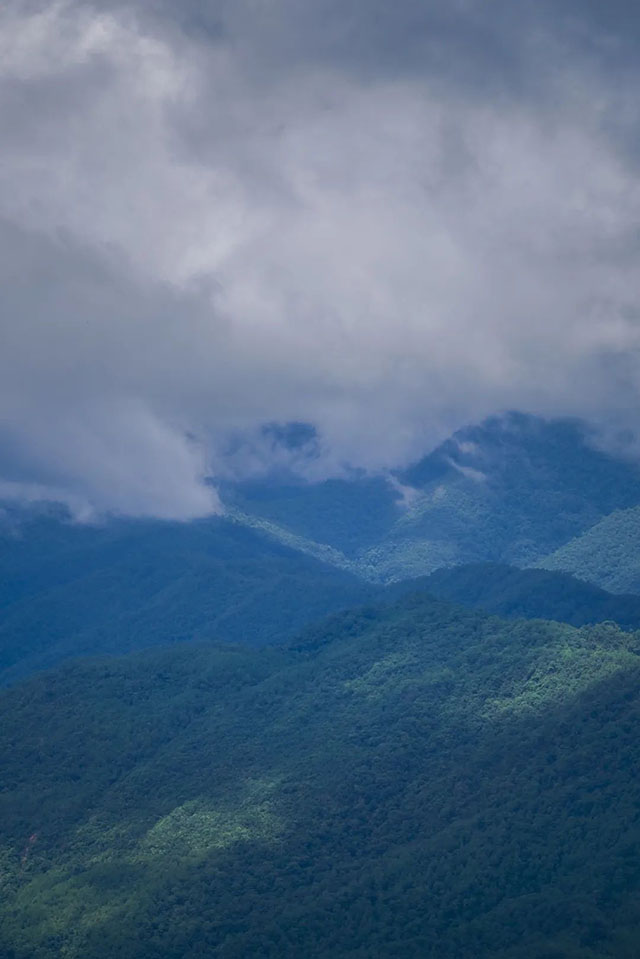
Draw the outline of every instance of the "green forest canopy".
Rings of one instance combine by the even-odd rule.
[[[640,830],[640,785],[637,780],[640,636],[610,624],[578,629],[558,623],[504,621],[415,594],[390,607],[345,613],[308,630],[287,648],[255,650],[188,645],[111,660],[74,664],[19,684],[0,697],[0,732],[6,763],[0,809],[3,866],[2,953],[16,959],[121,959],[193,959],[203,957],[450,957],[629,959],[637,955]]]

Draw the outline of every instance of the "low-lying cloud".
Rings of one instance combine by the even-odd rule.
[[[336,473],[347,464],[375,470],[406,462],[464,423],[509,407],[633,428],[638,399],[640,331],[637,293],[640,190],[631,134],[636,128],[637,75],[604,71],[597,36],[588,18],[562,34],[541,14],[521,36],[510,21],[498,31],[476,3],[428,7],[432,17],[412,27],[412,3],[398,4],[394,31],[372,31],[363,4],[327,5],[323,35],[305,1],[268,5],[244,3],[182,7],[180,18],[131,6],[80,3],[8,4],[0,15],[0,115],[4,132],[0,182],[0,497],[65,499],[80,516],[95,511],[189,519],[219,508],[207,476],[228,475],[229,436],[256,433],[262,423],[309,421],[319,431],[313,475]],[[448,61],[446,51],[469,50],[467,65]]]

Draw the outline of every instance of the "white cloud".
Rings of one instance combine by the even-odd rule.
[[[577,58],[554,73],[555,104],[480,97],[426,77],[357,76],[327,63],[253,76],[235,46],[146,25],[130,14],[60,3],[39,10],[9,4],[0,15],[0,121],[6,131],[0,174],[3,309],[0,366],[0,413],[20,482],[64,489],[101,510],[188,518],[218,508],[205,474],[219,469],[225,434],[267,421],[310,420],[321,430],[324,469],[335,470],[344,462],[380,469],[406,459],[460,424],[506,407],[630,423],[638,396],[637,225],[640,209],[637,172],[604,132],[602,103],[628,105],[634,92],[606,88]]]

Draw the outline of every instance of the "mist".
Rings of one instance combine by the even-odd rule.
[[[597,427],[634,432],[639,389],[638,232],[638,74],[629,45],[639,19],[619,3],[604,14],[591,4],[523,5],[517,19],[506,4],[306,3],[161,4],[8,3],[0,14],[0,115],[4,142],[0,174],[0,497],[20,500],[57,499],[81,518],[101,513],[187,519],[220,511],[214,479],[243,469],[230,438],[259,435],[263,423],[309,422],[316,430],[312,468],[302,457],[293,464],[316,479],[356,467],[375,472],[406,464],[462,425],[504,409],[582,418]],[[268,468],[270,448],[262,446],[258,466]]]

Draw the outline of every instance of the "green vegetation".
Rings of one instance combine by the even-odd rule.
[[[217,959],[330,957],[334,959],[460,959],[635,959],[640,925],[640,786],[635,775],[640,758],[640,636],[608,624],[577,629],[559,623],[511,622],[450,606],[418,592],[389,607],[346,612],[306,630],[286,648],[256,649],[187,645],[91,663],[78,663],[32,678],[0,694],[0,748],[5,759],[0,805],[1,918],[0,949],[7,959]]]
[[[319,484],[259,481],[222,488],[223,497],[242,521],[261,528],[274,538],[333,565],[355,572],[371,582],[388,583],[425,575],[441,567],[490,561],[522,566],[532,565],[615,510],[640,504],[640,474],[635,465],[617,459],[590,446],[580,424],[569,421],[550,421],[514,413],[460,431],[416,465],[386,481],[355,476]]]
[[[354,558],[362,548],[374,544],[384,536],[400,516],[399,493],[382,477],[365,477],[355,474],[343,479],[333,479],[314,483],[288,478],[278,481],[273,479],[248,481],[234,484],[224,484],[221,491],[227,505],[241,513],[264,520],[276,529],[283,528],[293,535],[309,542],[328,545],[349,559]]]
[[[508,618],[537,618],[555,620],[577,626],[613,620],[624,628],[640,629],[640,595],[614,595],[589,583],[581,581],[566,573],[537,569],[519,569],[499,564],[476,564],[437,571],[416,583],[438,598],[480,609]],[[405,592],[410,584],[399,584]]]
[[[286,641],[305,625],[333,611],[382,598],[379,588],[464,562],[532,563],[591,526],[612,509],[640,502],[640,477],[634,467],[588,447],[579,425],[512,414],[460,432],[411,469],[388,479],[356,475],[315,484],[282,476],[222,486],[228,509],[226,517],[191,523],[111,521],[102,525],[73,525],[60,512],[8,510],[0,514],[0,684],[10,683],[29,673],[77,656],[124,652],[176,642],[210,640],[258,645]],[[598,582],[616,590],[634,589],[633,535],[603,537],[613,556]],[[528,602],[499,602],[479,603],[504,614],[530,616]],[[577,623],[603,617],[598,613],[577,619],[560,605],[558,617]],[[605,550],[588,546],[587,560],[596,566]],[[629,510],[603,521],[607,530],[621,517],[640,515]],[[549,604],[539,607],[532,605],[537,615],[550,615]],[[626,625],[638,622],[629,612],[622,613]],[[574,569],[581,578],[594,578],[587,570]],[[586,608],[594,597],[575,598]],[[465,602],[464,595],[442,593]]]
[[[539,566],[553,570],[563,570],[596,584],[614,593],[640,593],[640,507],[612,512],[580,536],[575,538],[541,561]]]
[[[221,518],[182,524],[177,523],[112,521],[102,526],[73,525],[57,515],[6,516],[0,528],[0,682],[6,682],[74,656],[118,653],[186,640],[213,639],[257,645],[288,639],[305,625],[331,612],[371,599],[374,590],[347,574],[273,541],[263,535]]]
[[[282,477],[224,486],[227,516],[190,524],[112,521],[101,526],[73,525],[54,509],[0,514],[0,682],[14,685],[0,692],[0,749],[4,758],[0,800],[0,956],[13,959],[407,959],[637,959],[640,930],[640,736],[640,597],[607,593],[640,590],[640,480],[635,468],[587,447],[578,425],[511,415],[459,433],[412,469],[385,480],[357,475],[312,485]],[[94,657],[19,681],[26,674],[81,655]],[[545,569],[517,569],[546,555]]]

